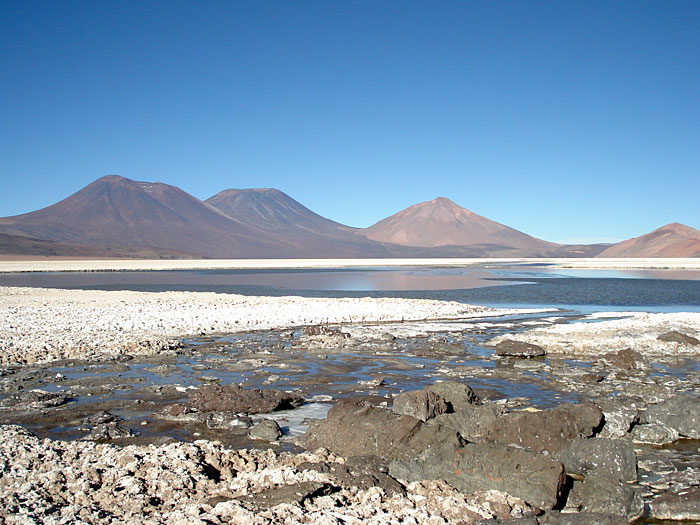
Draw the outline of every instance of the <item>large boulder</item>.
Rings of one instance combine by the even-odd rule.
[[[632,444],[628,441],[597,438],[598,439],[577,440],[570,443],[568,447],[559,452],[556,456],[565,466],[567,473],[583,476],[583,483],[574,487],[569,496],[569,504],[573,500],[579,502],[583,511],[620,516],[631,520],[640,516],[644,507],[640,494],[629,485],[637,480],[637,458]]]
[[[444,398],[455,412],[464,409],[468,409],[476,405],[481,405],[482,401],[469,385],[455,381],[440,381],[424,388],[425,391],[437,393]]]
[[[647,424],[643,425],[636,425],[633,429],[630,436],[632,442],[640,444],[663,445],[669,444],[678,440],[679,438],[679,433],[675,430],[664,425],[654,424]]]
[[[567,472],[587,476],[595,471],[603,471],[615,476],[620,480],[628,482],[637,482],[637,458],[632,444],[627,441],[597,438],[599,439],[574,440],[564,449],[554,456],[564,464]]]
[[[602,410],[596,405],[589,402],[582,402],[575,405],[566,404],[550,409],[538,411],[522,411],[509,413],[494,420],[493,424],[485,432],[486,440],[495,443],[516,445],[533,451],[555,453],[567,446],[570,441],[577,439],[590,437],[601,424],[603,419]]]
[[[505,412],[504,408],[495,404],[485,404],[481,405],[472,405],[468,408],[464,408],[453,413],[443,414],[431,420],[428,424],[440,424],[457,430],[463,438],[471,442],[475,442],[486,441],[487,437],[498,418],[502,416]]]
[[[413,458],[426,449],[444,443],[451,443],[458,446],[465,443],[457,431],[440,425],[428,425],[413,417],[396,414],[387,409],[373,406],[361,398],[351,398],[337,401],[325,419],[312,422],[304,436],[300,439],[300,443],[309,450],[324,448],[344,457],[371,455],[388,460]]]
[[[644,504],[640,493],[616,476],[601,469],[598,469],[587,476],[582,486],[582,511],[622,516],[631,521],[640,517],[644,511]]]
[[[284,434],[276,421],[269,419],[264,419],[253,426],[249,432],[249,437],[260,440],[271,441],[276,441]]]
[[[553,508],[559,500],[565,477],[564,467],[561,463],[543,455],[518,448],[500,445],[480,444],[468,444],[464,446],[448,443],[441,446],[427,449],[415,459],[393,461],[390,465],[389,472],[391,476],[401,480],[411,481],[430,480],[443,480],[464,493],[471,493],[481,490],[498,490],[519,498],[536,507],[547,509]]]
[[[424,422],[438,415],[448,412],[448,405],[442,396],[434,392],[422,390],[423,391],[411,391],[402,393],[395,398],[393,402],[393,412],[402,415],[410,416],[418,419]]]
[[[537,345],[529,343],[507,339],[496,344],[495,349],[495,353],[497,356],[510,357],[519,357],[528,358],[545,356],[546,354],[545,350],[541,347]]]
[[[639,420],[638,416],[640,407],[645,405],[640,399],[624,396],[617,396],[613,398],[599,398],[594,401],[603,410],[604,420],[604,426],[597,436],[602,438],[617,439],[625,437]]]
[[[245,389],[237,385],[228,385],[222,386],[215,384],[208,384],[189,394],[189,404],[202,412],[230,412],[252,414],[273,412],[279,410],[295,408],[303,404],[304,400],[303,396],[278,390]]]
[[[648,424],[656,424],[665,426],[678,432],[681,436],[693,439],[700,439],[700,398],[688,396],[677,396],[650,407],[640,415],[640,422]]]

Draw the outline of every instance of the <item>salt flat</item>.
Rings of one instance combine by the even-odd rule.
[[[539,264],[559,268],[590,269],[700,269],[700,258],[677,258],[599,259],[594,258],[580,259],[510,258],[411,258],[393,259],[389,258],[371,259],[185,259],[171,260],[42,258],[38,259],[6,257],[0,259],[0,272],[30,272],[123,271],[182,270],[227,269],[297,269],[387,267],[453,267],[483,265],[506,265]]]
[[[470,318],[503,315],[518,312],[514,310],[499,310],[453,302],[420,299],[364,298],[251,297],[239,295],[202,292],[159,292],[73,290],[9,287],[0,287],[0,364],[20,364],[70,358],[92,359],[160,352],[173,346],[175,338],[203,334],[226,333],[328,323],[351,323]]]
[[[632,312],[605,312],[588,316],[589,319],[597,318],[602,320],[595,322],[579,322],[554,325],[532,329],[516,334],[499,337],[493,340],[494,344],[504,339],[513,339],[543,346],[549,355],[559,354],[577,356],[594,356],[630,348],[646,356],[665,356],[700,355],[700,346],[658,341],[658,336],[666,332],[677,331],[696,338],[700,336],[700,313],[694,312],[660,313]]]

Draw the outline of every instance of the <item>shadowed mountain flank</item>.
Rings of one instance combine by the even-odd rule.
[[[99,258],[127,258],[150,259],[182,259],[197,258],[197,254],[158,248],[138,247],[105,246],[93,244],[76,244],[42,240],[16,235],[0,233],[0,255],[14,255],[48,257],[76,257]]]
[[[224,190],[205,201],[241,224],[264,231],[266,238],[283,240],[293,244],[300,252],[300,257],[386,257],[392,255],[391,250],[379,243],[354,234],[355,229],[325,218],[310,210],[280,190],[267,188],[268,189],[230,189]]]

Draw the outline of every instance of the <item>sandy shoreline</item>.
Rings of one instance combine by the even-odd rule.
[[[0,273],[15,272],[46,272],[117,271],[177,270],[248,269],[297,269],[387,267],[456,267],[493,264],[498,265],[542,264],[556,268],[588,269],[700,269],[700,258],[591,259],[500,258],[496,259],[476,258],[425,258],[403,259],[199,259],[175,260],[98,259],[88,260],[58,258],[26,259],[0,258]]]

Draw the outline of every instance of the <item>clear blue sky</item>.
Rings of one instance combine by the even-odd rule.
[[[480,214],[545,239],[559,241],[619,239],[640,235],[673,220],[700,229],[700,1],[409,2],[401,1],[132,2],[3,0],[0,4],[0,217],[49,206],[106,173],[173,184],[203,199],[225,188],[277,187],[320,214],[352,226],[366,226],[409,205],[443,195]]]

